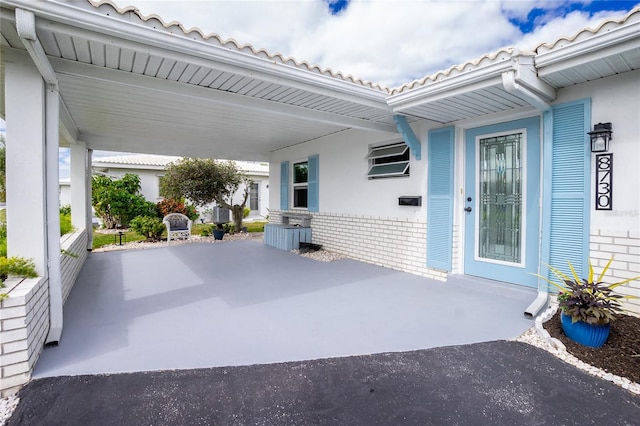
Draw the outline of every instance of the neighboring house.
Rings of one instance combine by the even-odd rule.
[[[61,178],[59,181],[59,200],[60,206],[66,206],[71,205],[71,182],[70,178]]]
[[[244,45],[143,15],[134,6],[121,9],[108,2],[34,2],[30,0],[4,0],[0,17],[4,65],[1,77],[8,140],[14,142],[6,157],[7,207],[15,233],[7,232],[9,254],[34,259],[39,278],[7,282],[14,295],[2,303],[2,315],[13,328],[2,327],[1,393],[10,393],[27,382],[44,344],[60,342],[64,302],[91,247],[90,179],[92,150],[157,153],[188,157],[269,160],[272,188],[261,190],[258,209],[269,207],[269,221],[278,222],[284,212],[311,215],[312,239],[325,247],[368,262],[442,280],[455,273],[532,287],[540,284],[534,273],[548,274],[547,264],[566,270],[568,260],[584,275],[589,257],[600,267],[615,253],[610,279],[625,279],[640,274],[640,45],[640,7],[626,16],[526,52],[508,48],[393,89]],[[62,246],[80,256],[61,256],[57,221],[58,177],[58,145],[70,146],[72,221],[77,231]],[[601,123],[611,123],[614,137],[608,148],[592,153],[589,133]],[[153,181],[142,190],[156,198],[159,169],[148,169]],[[547,300],[543,290],[530,309],[536,313]],[[636,282],[623,291],[640,296],[640,285]],[[633,302],[626,307],[640,314],[640,304]]]
[[[155,203],[163,199],[160,195],[160,181],[167,165],[181,159],[181,157],[159,155],[137,154],[94,158],[92,164],[93,174],[102,174],[118,178],[128,173],[136,174],[140,177],[141,193],[146,199]],[[246,205],[251,209],[250,218],[265,218],[268,214],[268,201],[269,169],[268,164],[264,163],[241,161],[235,161],[236,165],[253,181],[249,193],[249,198]],[[241,203],[245,188],[243,184],[234,196],[234,203]],[[212,218],[201,215],[201,219],[207,222]],[[198,212],[203,212],[205,208],[198,208]]]

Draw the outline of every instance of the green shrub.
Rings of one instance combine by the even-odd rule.
[[[0,257],[6,258],[7,256],[7,231],[6,224],[2,224],[1,226],[0,224]]]
[[[73,227],[71,221],[71,215],[69,214],[60,213],[60,236],[64,235],[73,231]]]
[[[183,213],[193,221],[197,220],[199,216],[195,206],[194,205],[189,203],[185,203],[185,205],[186,213]]]
[[[60,208],[59,210],[61,215],[71,215],[71,206],[69,205],[63,205],[65,206],[60,206]]]
[[[153,240],[159,240],[165,228],[165,227],[161,220],[157,217],[143,216],[136,216],[129,224],[131,229],[132,229],[139,234],[147,238]]]
[[[243,218],[247,218],[250,214],[251,211],[250,208],[245,206],[243,210]]]

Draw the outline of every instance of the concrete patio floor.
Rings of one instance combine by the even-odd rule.
[[[89,256],[65,305],[63,334],[59,346],[44,349],[35,369],[34,378],[71,375],[249,365],[412,350],[514,338],[534,324],[523,317],[523,311],[536,295],[533,289],[452,275],[446,283],[351,260],[323,263],[266,246],[260,242],[247,240],[212,244],[192,244],[146,250],[93,253]]]

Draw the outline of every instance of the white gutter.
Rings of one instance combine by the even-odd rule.
[[[530,104],[542,112],[548,111],[552,108],[549,102],[556,98],[556,94],[555,89],[537,77],[535,66],[533,64],[533,58],[529,57],[515,56],[513,59],[513,69],[502,73],[502,80],[504,88],[509,92],[525,100]],[[524,316],[528,318],[534,318],[540,310],[544,308],[548,301],[548,290],[546,286],[538,285],[538,294],[531,304],[525,309]]]
[[[545,111],[550,109],[550,104],[541,97],[531,90],[516,82],[515,71],[511,70],[503,73],[502,78],[503,87],[510,93],[514,94],[523,99],[541,111]]]
[[[50,318],[49,331],[45,344],[57,344],[61,337],[63,322],[63,306],[60,259],[61,255],[60,236],[58,182],[59,178],[58,164],[59,138],[59,87],[56,75],[36,35],[35,24],[35,15],[31,12],[16,8],[15,12],[17,32],[30,56],[46,83],[45,104],[45,162],[46,174],[45,178],[46,192],[47,266]]]

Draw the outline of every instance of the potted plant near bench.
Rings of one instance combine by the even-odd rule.
[[[640,276],[621,281],[613,284],[607,284],[602,281],[613,260],[613,256],[604,268],[599,276],[595,280],[593,266],[589,260],[589,272],[587,278],[579,278],[570,262],[569,266],[573,277],[568,276],[559,270],[550,266],[549,268],[560,282],[556,282],[539,276],[554,286],[559,292],[557,297],[561,314],[561,321],[563,330],[567,337],[583,345],[591,347],[602,347],[609,336],[611,324],[618,316],[624,312],[620,302],[623,299],[638,298],[634,296],[615,294],[614,290],[620,286],[640,278]]]

